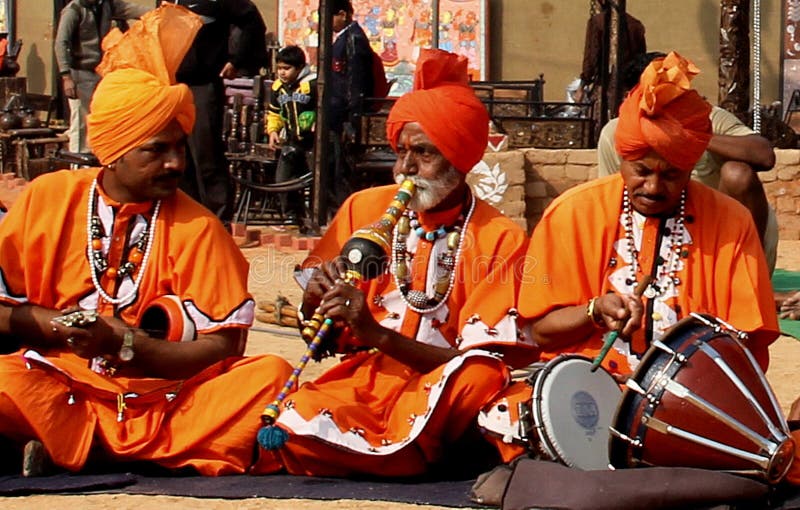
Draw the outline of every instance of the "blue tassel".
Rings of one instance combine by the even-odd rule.
[[[285,430],[275,425],[269,425],[261,428],[257,435],[257,440],[261,447],[267,450],[276,450],[280,448],[288,441],[289,435]]]

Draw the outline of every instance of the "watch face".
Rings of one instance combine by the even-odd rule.
[[[119,355],[120,360],[124,362],[128,362],[132,360],[134,356],[134,352],[131,347],[123,346],[120,350],[118,355]]]

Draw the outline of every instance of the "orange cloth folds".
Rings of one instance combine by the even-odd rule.
[[[191,132],[194,123],[195,112],[192,94],[185,84],[175,84],[175,72],[202,23],[200,18],[185,8],[165,3],[160,8],[146,14],[124,34],[115,29],[103,40],[104,56],[96,71],[103,76],[93,97],[87,121],[89,143],[101,163],[105,165],[113,162],[130,150],[140,145],[164,128],[171,120],[176,119],[185,133]]]
[[[387,121],[387,136],[393,148],[397,150],[397,143],[401,130],[406,123],[413,122],[419,123],[423,131],[458,171],[467,174],[481,159],[488,143],[489,118],[485,108],[468,85],[467,58],[440,50],[423,49],[417,64],[414,91],[399,98],[390,112]]]
[[[711,314],[750,334],[747,345],[765,371],[769,358],[768,346],[776,339],[779,333],[771,285],[761,244],[748,210],[729,197],[695,181],[690,181],[687,190],[686,215],[694,220],[684,226],[691,240],[682,268],[677,274],[681,281],[676,297],[666,296],[646,300],[665,317],[674,312],[674,322],[693,312]],[[625,234],[620,218],[623,181],[617,174],[573,188],[558,197],[545,212],[530,241],[518,302],[521,316],[535,320],[558,308],[577,305],[585,306],[591,298],[612,291],[621,293],[617,286],[628,274]],[[547,353],[546,359],[562,353],[577,353],[592,358],[598,354],[603,342],[603,331],[597,330],[591,337]],[[602,363],[611,372],[624,374],[631,371],[627,357],[614,347]],[[648,348],[644,327],[634,333],[629,345],[634,354],[643,355]],[[643,238],[655,239],[661,227],[659,218],[648,218],[643,225]],[[640,259],[656,260],[656,242],[640,252]],[[654,333],[664,333],[669,324],[657,326],[653,323]],[[719,224],[719,216],[725,217],[727,221]],[[579,234],[575,227],[583,224]]]
[[[620,107],[619,120],[615,140],[617,150],[624,160],[631,161],[641,159],[653,150],[676,168],[689,172],[705,150],[711,138],[711,127],[709,117],[712,106],[690,87],[691,79],[700,72],[694,64],[672,51],[666,58],[654,60],[642,74],[639,85],[632,91]]]
[[[252,461],[254,439],[260,425],[259,416],[265,402],[271,402],[291,373],[290,364],[275,356],[225,360],[186,381],[146,378],[135,367],[123,368],[113,378],[102,376],[87,368],[87,360],[57,348],[39,351],[59,370],[70,375],[68,379],[37,364],[28,369],[20,353],[0,356],[0,435],[20,440],[38,437],[57,465],[73,470],[81,469],[92,447],[102,443],[105,452],[115,460],[148,460],[167,467],[193,466],[204,475],[244,473]],[[103,301],[97,308],[102,315],[115,315],[130,325],[139,324],[148,305],[161,295],[178,295],[200,334],[227,328],[246,329],[252,322],[254,302],[247,290],[248,263],[217,218],[180,190],[163,202],[155,228],[150,260],[135,299],[118,309]],[[12,305],[25,301],[56,310],[79,306],[96,294],[86,253],[87,196],[89,187],[101,171],[95,169],[46,173],[29,184],[0,224],[0,301]],[[108,237],[122,233],[119,246],[108,259],[118,264],[130,225],[150,207],[147,203],[115,204],[114,221]],[[137,393],[141,398],[130,398],[123,423],[117,422],[116,394]],[[111,200],[99,189],[98,208]],[[212,278],[221,266],[226,268],[224,276]],[[172,401],[168,393],[178,388],[178,396]],[[54,224],[65,226],[62,230],[52,228]],[[74,405],[67,399],[72,393]]]

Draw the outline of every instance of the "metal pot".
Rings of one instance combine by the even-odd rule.
[[[22,120],[19,115],[15,112],[10,110],[2,110],[2,115],[0,115],[0,129],[6,130],[19,128],[22,124]]]
[[[38,128],[41,126],[41,122],[39,118],[35,114],[32,110],[26,110],[24,114],[21,119],[21,124],[22,128]]]

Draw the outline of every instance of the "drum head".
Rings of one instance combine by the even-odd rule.
[[[590,372],[591,360],[578,356],[554,358],[536,377],[533,400],[534,420],[544,449],[554,454],[555,459],[569,466],[587,470],[608,468],[608,457],[609,429],[621,395],[620,387],[610,374],[601,367],[595,372]]]

